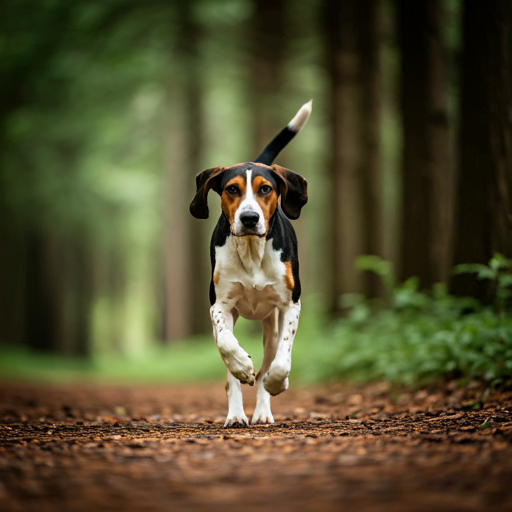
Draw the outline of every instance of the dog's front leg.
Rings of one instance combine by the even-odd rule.
[[[255,380],[255,374],[252,360],[245,350],[241,348],[233,333],[234,323],[235,320],[232,309],[225,309],[216,303],[211,307],[210,312],[216,344],[223,360],[231,374],[242,383],[246,383],[252,386]]]
[[[240,381],[232,375],[228,369],[227,374],[226,390],[228,399],[228,414],[223,427],[249,426],[249,422],[247,417],[244,412],[242,391]]]
[[[294,338],[297,330],[301,306],[299,301],[296,303],[292,303],[286,309],[279,311],[279,339],[276,354],[274,359],[263,379],[263,383],[265,388],[270,394],[274,396],[286,390],[289,384],[288,378],[291,368],[291,355]]]

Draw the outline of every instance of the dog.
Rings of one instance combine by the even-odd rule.
[[[250,426],[244,411],[241,384],[257,385],[256,407],[250,424],[274,424],[269,398],[288,389],[292,347],[298,324],[301,305],[300,298],[301,292],[296,235],[289,219],[297,219],[308,199],[306,180],[297,173],[272,163],[277,155],[304,126],[313,107],[311,101],[302,106],[290,123],[269,143],[255,161],[207,169],[196,176],[196,194],[190,206],[190,213],[199,220],[209,217],[207,198],[210,189],[220,194],[222,212],[212,236],[210,248],[212,275],[210,287],[211,317],[215,342],[227,369],[227,381],[228,413],[224,427]],[[234,326],[239,316],[247,319],[262,321],[264,354],[261,368],[256,377],[251,357],[239,344],[233,333]]]

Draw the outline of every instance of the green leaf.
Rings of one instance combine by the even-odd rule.
[[[506,257],[499,253],[495,253],[492,259],[490,260],[489,265],[492,268],[496,270],[505,269],[511,269],[512,267],[512,259],[507,259]]]
[[[371,271],[380,276],[388,276],[392,275],[392,267],[390,262],[383,259],[377,256],[373,255],[362,255],[357,257],[355,261],[355,268],[361,271]]]
[[[452,272],[455,276],[456,275],[467,273],[478,273],[483,270],[488,268],[488,267],[482,264],[476,263],[467,263],[465,264],[460,264],[455,266]]]
[[[483,430],[491,427],[492,425],[492,421],[491,417],[488,417],[484,422],[484,423],[479,426],[479,429]]]

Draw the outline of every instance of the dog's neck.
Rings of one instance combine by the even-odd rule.
[[[234,237],[234,242],[241,262],[243,266],[248,273],[253,274],[258,271],[261,267],[263,259],[265,253],[266,239],[262,237],[247,235],[249,236]]]

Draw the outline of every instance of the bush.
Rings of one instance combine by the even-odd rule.
[[[329,348],[322,355],[322,372],[324,377],[348,377],[363,381],[383,379],[406,385],[422,385],[440,378],[480,378],[494,386],[512,379],[512,316],[504,310],[505,299],[509,297],[511,261],[497,255],[488,266],[482,265],[477,268],[459,267],[455,271],[477,271],[480,278],[492,278],[497,282],[496,303],[494,308],[483,308],[476,299],[454,297],[448,294],[442,285],[436,285],[430,294],[419,292],[417,279],[411,279],[400,285],[395,285],[390,266],[375,257],[363,257],[356,262],[359,269],[375,270],[383,277],[388,293],[388,307],[380,309],[361,296],[345,296],[344,301],[348,309],[348,316],[335,324]]]

